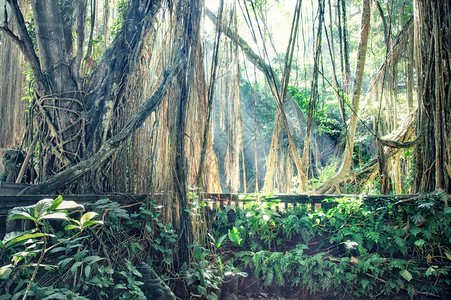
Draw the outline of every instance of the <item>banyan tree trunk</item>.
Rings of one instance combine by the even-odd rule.
[[[415,23],[416,49],[418,80],[418,103],[419,110],[418,129],[424,133],[416,149],[416,173],[413,190],[422,192],[426,191],[443,190],[451,194],[451,93],[450,89],[451,75],[450,65],[451,61],[450,39],[451,35],[451,5],[450,1],[434,0],[414,0]]]
[[[6,34],[0,35],[0,51],[1,55],[0,60],[0,116],[1,120],[0,133],[0,152],[2,148],[16,148],[20,146],[25,132],[26,124],[25,114],[27,107],[29,98],[22,99],[27,87],[27,79],[25,73],[26,70],[24,57],[18,48]],[[12,27],[15,28],[15,22],[13,22]],[[0,153],[0,159],[4,154]]]

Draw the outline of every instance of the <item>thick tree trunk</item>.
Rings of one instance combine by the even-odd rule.
[[[0,64],[0,114],[1,118],[0,135],[0,152],[2,148],[18,148],[23,140],[26,127],[26,113],[28,101],[21,101],[23,93],[26,89],[27,83],[25,61],[23,55],[11,39],[5,34],[0,35],[0,51],[1,55]],[[3,157],[3,152],[1,152],[0,157]],[[13,27],[15,30],[15,25],[11,24]]]
[[[116,152],[121,143],[131,136],[132,133],[142,126],[144,122],[156,109],[167,94],[174,81],[175,77],[186,65],[186,58],[179,54],[171,70],[164,73],[162,80],[152,95],[148,98],[135,115],[131,118],[120,132],[106,141],[97,152],[88,158],[71,167],[66,169],[47,180],[23,190],[20,194],[49,194],[58,189],[79,178],[94,169],[98,168]]]
[[[451,92],[450,88],[451,76],[450,64],[451,60],[451,52],[449,47],[451,32],[451,5],[449,1],[433,0],[429,1],[415,0],[414,5],[416,35],[417,35],[416,45],[418,64],[418,83],[420,116],[418,127],[424,134],[416,150],[416,173],[413,191],[418,192],[441,190],[451,194],[451,140],[450,136],[451,128]]]
[[[40,174],[41,180],[45,180],[64,169],[78,162],[82,157],[83,153],[82,149],[83,123],[81,118],[83,110],[83,104],[81,100],[81,94],[78,89],[77,84],[72,76],[71,69],[72,43],[66,39],[64,21],[58,1],[54,0],[47,1],[32,1],[33,14],[36,26],[36,38],[39,51],[39,59],[44,80],[40,84],[37,93],[36,106],[45,119],[39,122],[43,139],[40,146],[41,152],[41,159]],[[41,116],[37,115],[39,121]]]
[[[83,47],[82,39],[85,33],[78,32],[77,50],[75,56],[72,44],[72,23],[73,9],[77,8],[78,30],[82,27],[85,5],[75,5],[70,2],[65,3],[55,0],[44,1],[32,0],[33,13],[38,51],[35,52],[33,42],[28,32],[22,12],[16,0],[10,0],[12,16],[18,25],[15,31],[6,26],[0,28],[4,34],[20,47],[34,74],[36,95],[33,111],[36,120],[35,125],[41,130],[40,161],[40,181],[44,181],[63,170],[94,154],[106,140],[118,132],[118,129],[112,130],[111,121],[112,111],[116,103],[121,99],[130,73],[134,66],[143,44],[143,38],[153,22],[153,18],[161,5],[162,0],[146,1],[130,1],[122,31],[117,36],[111,48],[106,51],[99,66],[89,79],[82,79],[90,82],[85,85],[80,82],[79,73]],[[82,191],[74,185],[73,191]]]

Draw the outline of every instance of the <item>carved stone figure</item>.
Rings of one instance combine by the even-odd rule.
[[[25,159],[25,155],[22,151],[18,150],[14,150],[10,149],[5,151],[3,157],[2,162],[3,166],[3,170],[0,174],[0,181],[5,182],[15,182],[16,178]]]

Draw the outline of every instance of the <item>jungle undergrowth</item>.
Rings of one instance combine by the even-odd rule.
[[[349,198],[334,200],[336,207],[328,210],[316,210],[308,205],[300,204],[286,209],[278,208],[277,202],[257,201],[246,204],[244,208],[230,207],[218,211],[214,228],[216,238],[226,235],[230,238],[223,243],[223,259],[232,261],[238,269],[251,273],[267,287],[274,286],[285,287],[292,292],[299,291],[310,294],[325,293],[352,298],[374,299],[380,296],[391,297],[400,293],[419,298],[429,297],[445,299],[450,296],[451,274],[451,233],[449,229],[451,221],[451,208],[446,206],[446,195],[435,193],[413,199],[399,201],[395,198],[389,199],[378,199],[371,203],[361,199]]]
[[[9,221],[25,220],[31,229],[23,231],[16,231],[8,233],[1,242],[0,265],[0,299],[113,299],[149,299],[148,291],[164,290],[158,280],[146,281],[137,267],[142,263],[147,263],[170,289],[177,282],[183,282],[191,294],[208,299],[218,299],[223,275],[227,272],[245,276],[235,269],[233,265],[223,263],[217,252],[222,243],[209,235],[206,239],[210,244],[203,246],[194,243],[188,251],[192,252],[192,260],[176,273],[174,269],[173,255],[178,235],[171,225],[161,222],[161,206],[154,202],[137,203],[125,205],[106,199],[81,205],[72,201],[65,201],[61,196],[55,199],[44,199],[31,206],[14,208],[9,215]],[[200,210],[193,207],[193,212]]]

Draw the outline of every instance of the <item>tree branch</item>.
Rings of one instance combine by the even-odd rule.
[[[18,36],[14,35],[9,29],[10,33],[9,35],[18,46],[24,55],[26,60],[28,61],[38,82],[43,83],[43,75],[42,73],[39,59],[34,49],[34,46],[31,38],[28,33],[23,15],[17,2],[17,0],[9,0],[10,5],[14,16],[17,23],[18,30],[19,32]],[[5,27],[1,29],[5,31]]]
[[[265,73],[272,68],[267,64],[266,64],[260,56],[254,52],[247,42],[242,38],[235,33],[228,27],[223,29],[225,35],[233,41],[238,44],[238,45],[244,52],[247,58],[261,71]],[[207,8],[206,7],[205,12],[207,17],[215,24],[217,24],[217,18],[212,11]],[[278,86],[280,86],[280,82],[278,82]]]

